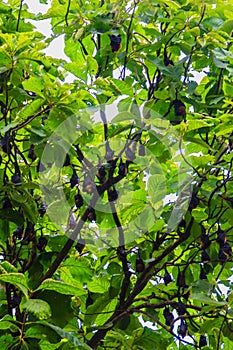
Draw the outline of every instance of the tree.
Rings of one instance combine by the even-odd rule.
[[[130,2],[65,0],[53,0],[46,14],[31,14],[23,1],[8,0],[1,4],[0,44],[1,172],[1,194],[0,333],[1,349],[152,349],[229,349],[232,345],[233,295],[231,290],[233,223],[232,151],[233,139],[232,112],[233,53],[232,48],[233,12],[228,1],[208,2],[136,0]],[[64,35],[66,60],[48,57],[43,51],[54,38]],[[44,38],[30,20],[50,19],[53,33],[51,38]],[[65,81],[68,71],[75,76],[72,84]],[[202,74],[201,81],[197,81],[198,72]]]

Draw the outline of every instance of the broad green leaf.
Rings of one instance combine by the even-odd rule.
[[[70,332],[65,331],[62,329],[58,327],[44,321],[39,323],[41,323],[41,324],[51,328],[53,330],[60,336],[64,339],[67,339],[71,344],[80,349],[88,350],[92,350],[91,349],[88,345],[84,343],[80,340],[74,335]]]
[[[95,321],[97,327],[102,326],[105,324],[105,323],[114,312],[118,304],[118,300],[116,299],[112,299],[109,303],[101,312],[97,317]]]
[[[208,155],[202,155],[200,156],[191,156],[190,159],[193,166],[197,166],[201,168],[205,168],[209,166],[214,163],[214,156]]]
[[[47,136],[47,135],[46,131],[41,128],[33,127],[31,127],[30,130],[31,132],[43,138]]]
[[[0,320],[0,330],[9,330],[11,332],[17,332],[19,331],[19,327],[17,326],[12,322],[8,321]]]
[[[233,305],[233,292],[230,292],[228,295],[228,303],[230,307]]]
[[[188,123],[187,129],[188,131],[195,130],[205,127],[209,127],[213,126],[213,124],[205,122],[204,120],[200,120],[194,119],[196,120],[189,120]]]
[[[205,320],[204,322],[201,326],[200,329],[200,333],[205,334],[205,333],[209,334],[213,334],[213,329],[215,328],[219,328],[221,325],[221,319],[219,318],[215,318],[217,319]]]
[[[192,290],[193,294],[206,293],[210,293],[212,291],[213,287],[207,280],[198,280],[198,281],[193,283],[192,286]]]
[[[19,122],[13,122],[9,124],[3,127],[2,127],[0,131],[3,133],[7,132],[8,131],[13,128],[19,124]]]
[[[32,116],[38,112],[39,112],[41,107],[43,106],[44,100],[45,99],[40,98],[38,99],[37,99],[28,104],[27,106],[20,111],[19,116],[23,118],[30,117],[28,116]]]
[[[80,63],[76,62],[71,62],[73,63],[66,63],[64,66],[65,69],[76,76],[77,77],[81,79],[85,82],[87,79],[87,63],[83,63],[83,66],[80,66]]]
[[[37,290],[52,290],[57,292],[61,294],[70,295],[84,295],[85,293],[86,292],[82,290],[84,289],[79,288],[75,285],[68,284],[61,281],[57,281],[52,279],[48,279],[44,281],[43,282]]]
[[[102,293],[100,294],[107,292],[110,286],[110,283],[108,279],[103,277],[102,278],[94,279],[93,280],[88,282],[87,285],[88,289],[92,292],[97,293]]]
[[[154,214],[154,211],[150,205],[146,205],[143,203],[144,204],[139,204],[139,206],[138,208],[135,204],[136,209],[139,209],[139,212],[138,212],[134,222],[137,228],[138,227],[139,227],[144,230],[149,229],[152,227],[155,222],[155,215],[159,213],[159,209],[157,206]],[[131,211],[135,210],[134,209],[134,206],[132,206]],[[159,203],[155,203],[155,205],[157,204]]]
[[[24,274],[12,272],[11,273],[1,274],[0,277],[0,281],[10,283],[14,285],[21,290],[26,297],[28,296],[28,287],[26,278]]]
[[[67,342],[68,342],[68,339],[64,339],[66,338],[62,339],[59,343],[53,344],[50,342],[46,340],[41,340],[39,343],[40,349],[43,350],[56,350]]]
[[[133,97],[133,87],[124,81],[119,80],[112,78],[111,81],[118,89],[120,91],[121,95],[128,95]]]
[[[4,219],[8,221],[13,222],[18,226],[22,226],[23,224],[23,216],[21,215],[15,210],[9,208],[7,209],[0,209],[0,218],[4,220]]]
[[[222,30],[225,31],[230,34],[232,32],[233,28],[233,20],[229,20],[225,22],[222,27]]]
[[[6,335],[2,335],[0,338],[0,345],[2,350],[8,350],[10,345],[12,348],[15,344],[16,345],[15,337],[14,337],[10,334]]]
[[[199,145],[205,149],[208,149],[208,147],[206,143],[202,140],[197,138],[191,137],[189,137],[190,145],[187,146],[188,150],[190,147],[194,147],[192,148],[195,149],[196,145]]]
[[[206,295],[201,293],[194,293],[190,295],[190,299],[193,300],[201,302],[205,304],[212,305],[216,307],[219,307],[224,306],[228,303],[224,302],[220,302],[213,299],[212,299]]]
[[[35,92],[35,93],[43,98],[44,97],[42,92],[44,88],[44,83],[42,79],[38,77],[39,78],[32,77],[27,80],[24,81],[23,84],[24,89],[31,92]],[[33,101],[36,102],[38,105],[39,101],[38,101]],[[40,101],[42,101],[41,99]]]
[[[4,261],[0,263],[0,270],[2,274],[14,272],[17,272],[17,268],[13,265],[11,264],[7,261]]]
[[[149,177],[148,184],[148,193],[151,198],[152,201],[156,203],[156,202],[160,201],[164,198],[167,193],[167,187],[166,180],[163,174],[157,174]]]
[[[231,84],[230,83],[230,82],[225,81],[223,84],[223,90],[225,94],[225,95],[230,96],[232,96],[233,94],[233,89]]]
[[[91,267],[90,261],[84,257],[79,257],[78,259],[74,256],[72,256],[64,261],[61,267],[62,270],[63,266],[66,270],[68,268],[71,274],[74,279],[77,279],[77,284],[82,283],[86,283],[86,282],[91,280],[93,276],[93,271]]]
[[[88,55],[87,58],[87,67],[89,74],[93,75],[97,75],[96,74],[98,70],[98,65],[95,59]]]
[[[126,121],[130,121],[128,120],[135,121],[137,123],[139,123],[140,120],[137,115],[133,114],[129,112],[121,112],[113,118],[112,122],[115,123]]]
[[[29,313],[34,315],[41,320],[50,318],[51,314],[51,310],[49,304],[44,301],[45,300],[37,299],[29,299],[24,303],[20,305],[21,310],[23,311],[23,310]]]
[[[29,347],[29,346],[23,339],[21,345],[21,350],[30,350]]]
[[[85,322],[87,325],[92,327],[95,323],[97,317],[102,314],[103,310],[107,307],[111,300],[108,294],[105,293],[97,298],[94,302],[94,303],[90,305],[87,307],[87,311],[85,315]]]
[[[29,202],[24,202],[21,204],[24,212],[24,215],[28,218],[30,222],[35,223],[37,222],[38,212],[37,208],[34,201],[27,201]],[[29,199],[28,197],[27,199]]]

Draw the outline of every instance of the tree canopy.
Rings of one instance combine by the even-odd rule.
[[[40,0],[40,4],[49,5],[46,13],[31,13],[23,0],[7,0],[0,3],[0,143],[1,147],[0,166],[1,179],[0,188],[0,349],[9,349],[63,349],[122,349],[126,350],[229,349],[233,346],[233,304],[232,281],[233,203],[232,169],[233,127],[232,121],[233,105],[233,9],[231,0],[208,1],[170,0],[117,1],[111,0]],[[64,39],[66,58],[57,59],[46,54],[46,49],[57,38]],[[52,35],[46,38],[35,25],[45,19],[51,21]],[[66,80],[71,73],[72,81]]]

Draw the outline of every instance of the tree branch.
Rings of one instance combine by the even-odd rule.
[[[182,236],[176,241],[163,251],[153,262],[149,263],[139,277],[136,283],[133,291],[125,302],[122,306],[117,308],[113,315],[105,322],[106,328],[104,329],[98,330],[89,341],[88,345],[96,349],[99,343],[105,336],[108,331],[113,328],[115,324],[114,322],[115,318],[120,319],[123,312],[134,302],[134,298],[142,291],[154,273],[150,273],[151,269],[157,264],[165,257],[169,254],[178,246],[188,238],[190,234],[190,231],[194,221],[193,217],[192,217],[186,230]]]
[[[192,217],[188,226],[186,230],[178,240],[173,243],[168,247],[157,257],[151,262],[147,265],[145,269],[138,278],[133,291],[127,300],[125,304],[127,308],[133,301],[136,296],[137,295],[141,292],[148,282],[153,275],[154,271],[151,274],[150,272],[153,268],[177,247],[189,237],[191,228],[193,224],[194,220],[193,217]]]
[[[126,47],[124,61],[123,68],[121,72],[120,78],[123,80],[125,80],[126,70],[128,56],[129,46],[129,42],[131,34],[131,28],[137,4],[137,1],[134,0],[134,5],[130,20],[129,27],[128,25],[126,36]]]
[[[18,15],[16,27],[16,32],[18,32],[19,28],[19,26],[21,14],[23,3],[24,0],[21,0],[20,3],[20,5]]]
[[[168,327],[158,320],[156,317],[149,313],[145,311],[140,310],[142,311],[139,312],[145,315],[155,322],[156,323],[158,324],[164,329],[177,339],[182,342],[188,345],[192,345],[193,347],[193,344],[189,342],[186,341],[173,332],[171,328],[169,327]],[[131,309],[132,312],[137,312],[137,309]]]
[[[118,256],[122,263],[123,270],[124,272],[124,276],[125,276],[121,287],[120,298],[120,307],[122,306],[125,300],[125,297],[130,283],[130,279],[131,273],[130,273],[124,245],[125,244],[124,237],[124,232],[116,210],[115,204],[112,202],[110,202],[110,205],[113,217],[119,233],[119,241]]]
[[[32,116],[29,116],[25,121],[18,125],[10,129],[10,131],[16,131],[26,126],[27,125],[33,120],[39,116],[40,116],[44,113],[45,113],[51,109],[48,107],[47,107],[44,109]]]
[[[38,283],[37,288],[38,288],[41,283],[45,280],[52,277],[53,274],[55,273],[63,259],[66,257],[74,242],[77,238],[79,233],[87,219],[88,213],[89,208],[94,208],[99,198],[99,196],[115,184],[121,180],[126,176],[124,175],[119,175],[113,178],[112,177],[105,182],[98,191],[99,192],[96,191],[93,196],[88,207],[85,211],[82,216],[79,220],[74,230],[70,236],[70,237],[64,246],[51,266],[44,276],[42,277]]]
[[[66,25],[68,28],[68,18],[71,2],[71,0],[68,0],[67,11],[66,9],[65,19]]]

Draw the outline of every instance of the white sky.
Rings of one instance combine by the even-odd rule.
[[[41,12],[42,14],[46,13],[48,8],[49,8],[50,4],[46,5],[45,4],[41,4],[40,5],[39,0],[24,0],[24,4],[25,2],[28,6],[30,12],[37,13]],[[50,1],[52,0],[48,1],[50,3],[52,2]]]

